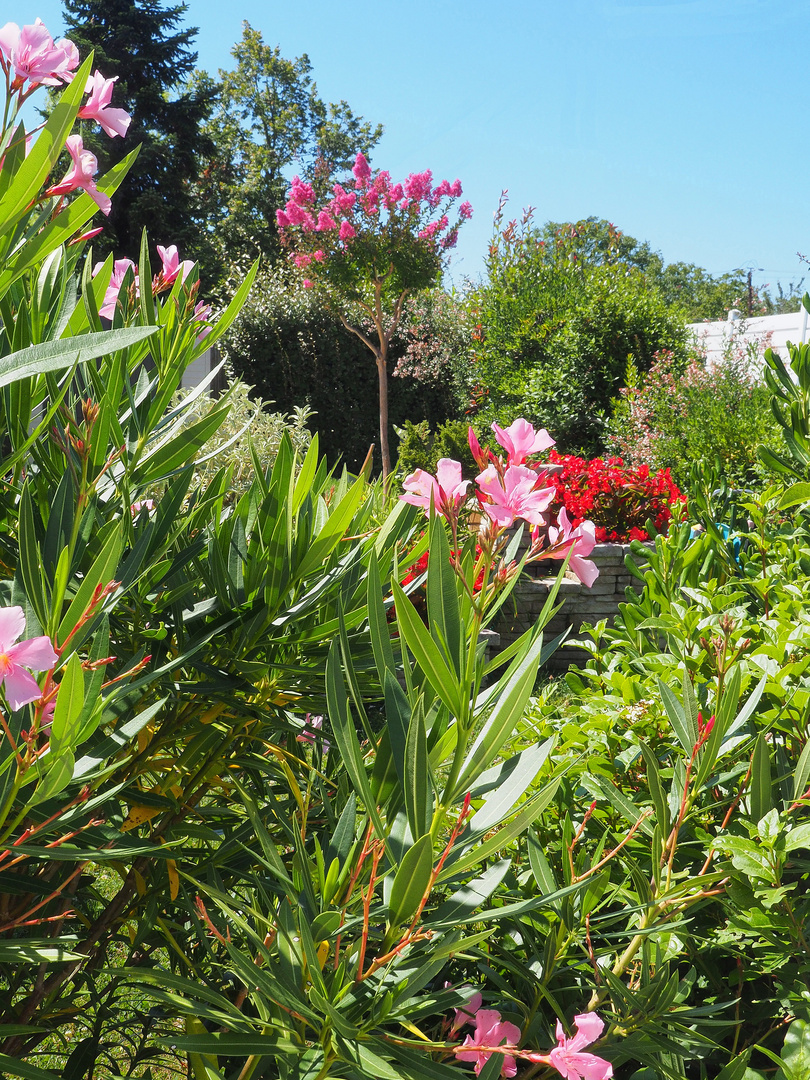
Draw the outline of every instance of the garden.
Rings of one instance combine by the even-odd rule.
[[[808,1080],[810,1076],[810,611],[810,344],[765,354],[762,377],[745,356],[715,372],[690,353],[682,320],[644,270],[628,270],[620,235],[592,222],[544,239],[531,223],[496,221],[486,282],[462,303],[438,288],[444,260],[471,211],[459,184],[418,172],[397,183],[361,151],[329,189],[296,176],[275,211],[284,265],[272,271],[253,262],[229,294],[206,300],[199,263],[142,234],[137,258],[91,252],[137,151],[103,171],[76,125],[121,140],[130,122],[115,86],[72,41],[10,22],[0,29],[0,57],[6,88],[0,167],[0,1075],[28,1080],[458,1080],[464,1076],[595,1080]],[[373,401],[379,453],[341,461],[323,451],[317,417],[274,413],[235,379],[220,396],[209,393],[216,371],[188,392],[182,374],[215,342],[235,362],[287,295],[286,361],[307,336],[289,328],[316,319],[327,347],[349,340]],[[579,631],[580,664],[550,676],[549,662],[565,636],[548,632],[565,581],[598,592],[598,544],[620,544],[632,579],[613,619],[599,618]],[[548,584],[542,612],[499,652],[487,648],[530,572]],[[395,435],[400,379],[436,404]],[[27,132],[20,110],[43,87],[53,95],[46,119]]]

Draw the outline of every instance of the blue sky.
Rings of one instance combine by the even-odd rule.
[[[245,19],[287,57],[308,53],[322,98],[347,101],[354,111],[386,127],[373,162],[397,179],[429,167],[437,178],[461,179],[476,216],[462,229],[450,276],[457,282],[481,274],[500,192],[507,187],[511,217],[532,204],[537,222],[605,216],[627,233],[647,241],[669,261],[696,262],[716,274],[739,267],[755,270],[755,281],[785,284],[804,275],[797,251],[810,256],[810,138],[806,75],[810,41],[810,0],[690,0],[637,3],[626,0],[478,0],[451,3],[444,0],[355,0],[351,3],[268,4],[265,0],[189,0],[187,18],[198,27],[199,64],[211,72],[231,64],[230,50]],[[59,0],[39,0],[31,9],[15,6],[13,18],[21,24],[40,16],[56,37],[63,27]]]

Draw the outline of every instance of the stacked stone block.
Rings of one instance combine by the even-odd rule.
[[[618,605],[625,600],[625,590],[629,585],[638,591],[642,584],[626,567],[625,557],[630,554],[630,546],[622,544],[602,544],[596,546],[589,557],[598,565],[600,574],[591,588],[586,587],[569,571],[562,582],[555,603],[563,606],[546,627],[544,635],[547,642],[570,627],[569,639],[579,637],[582,623],[592,624],[604,619],[612,622],[618,611]],[[543,609],[557,575],[537,576],[537,568],[547,567],[548,563],[529,565],[514,590],[511,602],[507,601],[501,618],[493,628],[500,634],[500,648],[508,646],[535,622]],[[571,664],[584,664],[588,653],[564,644],[552,657],[547,666],[557,669],[566,668]],[[644,564],[643,556],[632,556],[638,565]]]

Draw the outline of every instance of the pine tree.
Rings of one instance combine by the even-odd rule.
[[[126,137],[110,139],[90,123],[83,124],[84,144],[98,156],[101,173],[119,161],[140,143],[140,154],[116,196],[103,233],[94,243],[94,251],[137,259],[142,229],[146,226],[152,244],[177,244],[184,254],[192,248],[197,231],[190,186],[197,169],[197,155],[211,153],[210,141],[201,128],[211,109],[215,88],[190,88],[185,84],[198,58],[192,46],[198,30],[194,27],[179,28],[188,4],[182,3],[167,7],[158,0],[63,0],[68,37],[75,42],[83,56],[94,49],[96,68],[108,78],[117,77],[113,104],[127,110],[133,118]]]

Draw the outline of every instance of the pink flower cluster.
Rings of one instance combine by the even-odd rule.
[[[9,21],[0,30],[0,67],[4,72],[8,89],[18,94],[18,106],[39,86],[54,86],[71,81],[80,62],[79,53],[74,43],[65,37],[56,43],[38,18],[35,23],[21,27]],[[111,205],[110,197],[99,191],[93,178],[98,170],[98,161],[94,154],[84,148],[82,138],[79,134],[67,137],[66,148],[73,162],[62,180],[45,191],[47,196],[60,196],[77,190],[86,191],[106,216],[110,213]],[[79,119],[95,120],[109,136],[125,136],[130,123],[130,116],[122,109],[110,106],[115,79],[107,79],[97,70],[87,81],[85,88],[88,99],[78,113]]]
[[[465,1025],[474,1026],[474,1031],[453,1052],[460,1061],[474,1062],[474,1071],[477,1076],[494,1052],[502,1055],[501,1077],[514,1077],[517,1072],[517,1059],[548,1066],[556,1070],[566,1080],[610,1080],[613,1075],[612,1065],[604,1059],[590,1053],[583,1053],[584,1048],[597,1040],[604,1029],[604,1021],[594,1013],[580,1014],[574,1017],[575,1035],[569,1039],[558,1019],[556,1027],[557,1046],[546,1054],[520,1049],[518,1045],[521,1037],[521,1030],[510,1022],[502,1020],[501,1015],[496,1009],[482,1009],[482,994],[476,991],[464,1007],[455,1010],[455,1017],[449,1033],[452,1038]]]
[[[469,429],[470,448],[481,471],[475,479],[478,506],[489,521],[489,528],[495,534],[510,528],[520,519],[532,526],[532,560],[552,558],[562,560],[570,553],[569,569],[589,588],[598,576],[598,567],[587,559],[596,543],[593,523],[584,520],[574,529],[564,510],[560,511],[556,526],[552,525],[546,512],[554,500],[556,492],[555,486],[546,483],[542,469],[530,468],[525,464],[527,457],[551,448],[555,443],[545,429],[535,430],[529,422],[521,418],[504,430],[496,423],[492,425],[496,440],[507,453],[506,461],[489,450],[483,451],[473,430]],[[410,504],[422,507],[429,515],[432,509],[446,517],[455,532],[459,511],[466,500],[469,481],[462,480],[462,464],[450,459],[440,459],[436,477],[419,468],[403,481],[404,494],[399,497]],[[540,531],[545,529],[546,547]]]
[[[393,183],[387,170],[373,173],[363,153],[358,153],[352,170],[355,190],[348,190],[339,183],[334,184],[332,198],[324,208],[314,208],[315,196],[312,186],[296,176],[292,182],[287,203],[284,208],[276,211],[276,220],[283,237],[285,231],[296,228],[305,233],[335,233],[343,251],[370,222],[380,223],[384,214],[388,220],[401,219],[420,224],[415,233],[422,240],[429,241],[442,251],[455,246],[459,223],[452,227],[446,212],[434,220],[425,220],[442,206],[442,200],[448,200],[447,205],[462,194],[461,182],[444,180],[434,187],[431,170],[411,174],[403,183]],[[302,268],[324,259],[324,252],[320,249],[312,253],[299,253],[294,258],[295,266]],[[472,217],[472,208],[468,201],[459,208],[459,222]]]
[[[80,61],[78,50],[73,42],[65,38],[55,43],[41,20],[37,19],[34,24],[21,27],[10,21],[0,28],[0,65],[8,78],[12,73],[11,90],[20,90],[27,81],[30,88],[41,85],[54,86],[71,81]]]
[[[177,247],[173,245],[168,247],[156,246],[163,267],[153,280],[152,289],[154,294],[172,287],[179,276],[184,282],[195,263],[190,260],[180,261]],[[132,272],[134,279],[134,297],[140,297],[140,285],[138,269],[132,260],[124,258],[114,262],[112,275],[99,311],[102,317],[112,319],[115,313],[121,288],[128,272]],[[194,314],[195,321],[206,322],[212,312],[209,306],[200,301],[196,306]],[[104,264],[100,262],[93,267],[93,276],[99,273]],[[212,329],[208,326],[199,336],[203,337]]]
[[[18,642],[25,629],[25,614],[19,606],[0,609],[0,684],[10,708],[16,710],[40,697],[41,690],[37,682],[26,668],[42,671],[52,668],[58,660],[50,639],[46,635]]]

